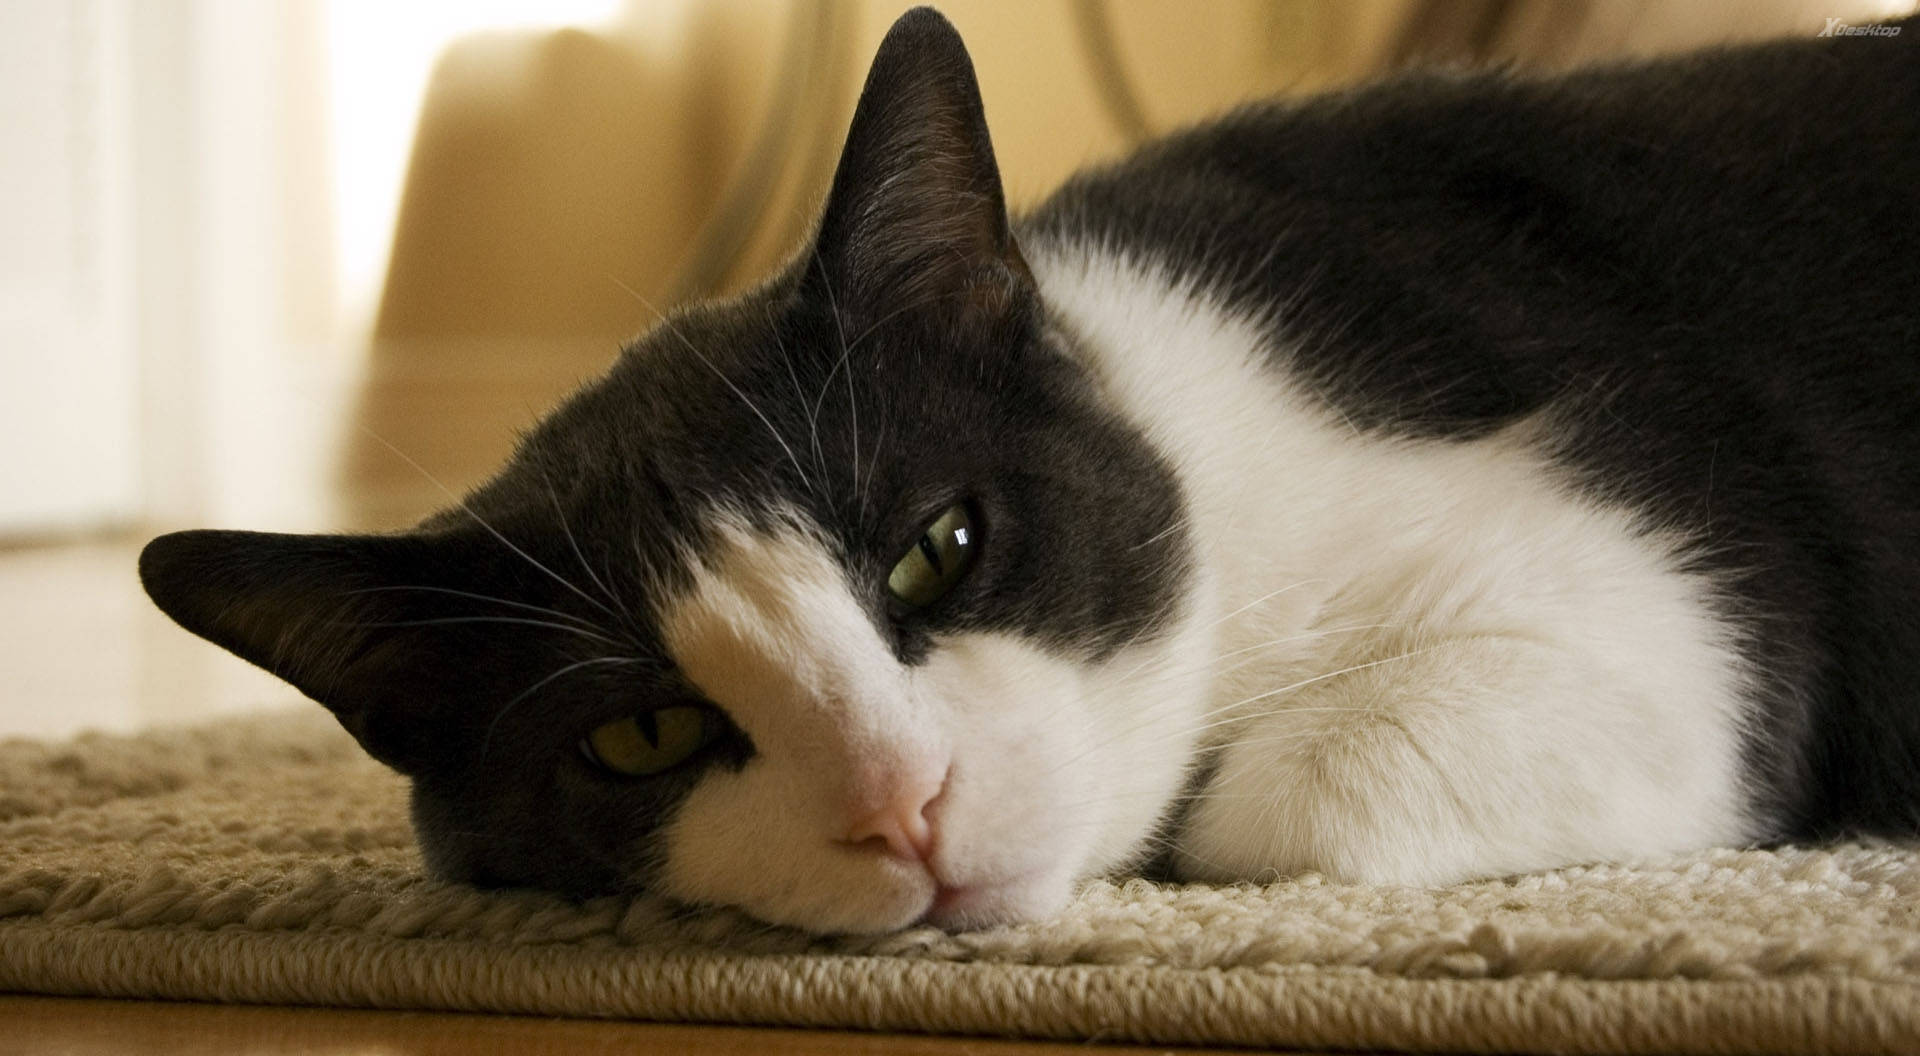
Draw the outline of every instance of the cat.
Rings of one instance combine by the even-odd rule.
[[[532,430],[496,477],[410,532],[361,536],[188,531],[153,539],[139,565],[152,600],[188,629],[279,675],[329,708],[370,754],[408,776],[423,859],[440,878],[585,896],[644,891],[821,933],[992,926],[1054,914],[1086,877],[1138,871],[1192,881],[1264,880],[1315,871],[1337,881],[1426,885],[1735,845],[1920,831],[1920,61],[1912,21],[1897,38],[1790,41],[1542,79],[1428,72],[1305,101],[1253,104],[1081,174],[1024,216],[1009,217],[968,52],[942,16],[920,8],[898,20],[875,56],[813,239],[754,291],[676,311]]]

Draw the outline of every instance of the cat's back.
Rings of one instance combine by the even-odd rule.
[[[1305,103],[1253,105],[1076,179],[1027,218],[1022,235],[1039,246],[1126,257],[1181,276],[1223,312],[1258,322],[1272,371],[1286,375],[1364,431],[1443,444],[1474,441],[1530,418],[1545,425],[1543,446],[1585,492],[1690,540],[1682,559],[1725,591],[1715,604],[1739,631],[1757,699],[1745,748],[1752,778],[1772,796],[1776,835],[1920,828],[1920,698],[1920,556],[1920,296],[1920,21],[1891,37],[1791,41],[1543,80],[1429,74]]]
[[[1518,414],[1563,394],[1573,376],[1620,371],[1623,362],[1681,359],[1664,370],[1698,366],[1731,374],[1760,372],[1821,388],[1833,382],[1827,349],[1873,350],[1914,335],[1918,299],[1900,296],[1920,279],[1920,19],[1903,36],[1790,41],[1546,79],[1428,73],[1303,103],[1260,103],[1153,145],[1123,163],[1081,175],[1027,218],[1026,230],[1044,239],[1094,241],[1192,272],[1240,311],[1270,315],[1284,305],[1295,367],[1350,381],[1380,360],[1473,375],[1481,381],[1443,399],[1392,390],[1345,393],[1361,412],[1394,402],[1397,427],[1456,429],[1468,420]],[[1915,393],[1910,358],[1855,355],[1850,367],[1886,371]],[[1755,355],[1791,343],[1802,355]]]

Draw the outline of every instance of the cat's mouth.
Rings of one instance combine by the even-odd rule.
[[[937,887],[929,907],[922,919],[926,922],[941,927],[951,927],[953,923],[976,915],[984,902],[990,899],[996,885],[974,885],[952,886],[942,884]]]
[[[952,885],[936,877],[936,886],[927,908],[917,922],[952,931],[1008,924],[1044,915],[1056,909],[1066,896],[1065,885],[1052,869],[1036,868],[999,879]]]

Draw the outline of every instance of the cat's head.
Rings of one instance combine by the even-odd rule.
[[[494,480],[404,535],[296,536],[200,530],[155,539],[140,567],[154,601],[187,628],[276,673],[331,709],[369,752],[412,778],[415,822],[429,865],[446,878],[589,894],[647,890],[819,931],[881,931],[924,919],[957,926],[1020,919],[1057,908],[1076,878],[1139,858],[1186,774],[1195,730],[1196,572],[1177,482],[1140,434],[1110,413],[1050,318],[1011,234],[970,62],[953,28],[924,8],[901,18],[880,49],[857,111],[815,241],[778,278],[743,298],[681,311],[625,350],[615,367],[540,423]]]

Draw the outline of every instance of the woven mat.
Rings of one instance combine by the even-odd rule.
[[[535,894],[489,894],[426,880],[407,829],[402,782],[369,760],[317,708],[212,726],[52,744],[0,743],[0,991],[817,1026],[1057,1038],[1436,1051],[1683,1052],[1920,1052],[1920,844],[1714,852],[1637,867],[1584,868],[1435,890],[1345,886],[1310,875],[1266,886],[1218,887],[1096,882],[1058,920],[962,935],[922,928],[880,938],[820,940],[721,914],[688,915],[646,898],[571,903]]]

